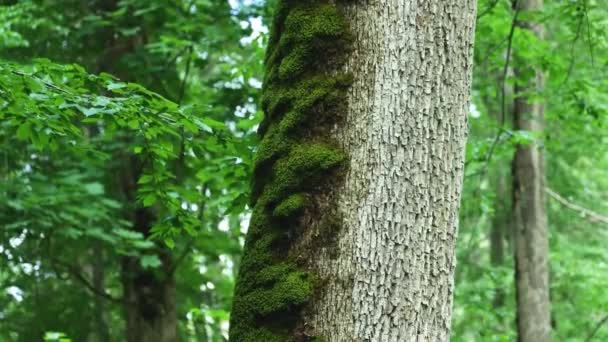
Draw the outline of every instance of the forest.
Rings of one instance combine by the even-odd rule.
[[[608,341],[608,46],[608,2],[596,0],[2,0],[0,10],[0,341],[125,342],[228,341],[240,342],[445,341]]]

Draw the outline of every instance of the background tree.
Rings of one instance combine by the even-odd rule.
[[[518,341],[549,341],[551,332],[549,288],[549,255],[548,228],[545,197],[545,162],[541,139],[535,138],[532,143],[517,145],[513,161],[513,224],[514,234],[518,337]],[[538,137],[544,129],[544,105],[534,95],[543,91],[545,79],[543,71],[537,67],[526,66],[527,62],[519,60],[513,72],[517,78],[515,88],[515,102],[513,115],[514,129],[527,132]],[[543,8],[543,0],[522,0],[515,3],[517,13],[522,12],[522,15],[540,14]],[[539,23],[523,20],[516,23],[542,41],[544,35],[543,28]],[[519,57],[516,49],[515,58]]]

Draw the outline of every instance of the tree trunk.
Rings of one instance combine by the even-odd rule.
[[[126,321],[126,337],[128,342],[178,342],[177,331],[177,315],[175,301],[175,286],[171,269],[171,259],[168,251],[158,255],[163,264],[157,269],[143,269],[138,258],[134,257],[124,257],[122,264],[122,281],[124,293]],[[146,236],[153,222],[153,217],[148,209],[137,209],[135,216],[135,230],[145,230]]]
[[[517,147],[513,163],[513,210],[514,216],[517,307],[517,318],[519,342],[539,342],[550,341],[550,310],[548,270],[548,231],[544,192],[545,184],[544,158],[539,142],[535,141],[528,145],[521,145]],[[527,71],[523,60],[514,71],[519,80],[515,90],[514,129],[539,133],[543,130],[543,105],[537,101],[529,98],[529,92],[542,91],[544,84],[544,74],[539,68]],[[542,0],[519,0],[518,4],[520,12],[541,11],[543,6]],[[529,30],[540,39],[544,38],[542,25],[523,21],[520,25],[524,30]],[[534,75],[528,80],[522,82],[522,78],[530,74]]]
[[[501,169],[495,182],[496,195],[494,202],[494,212],[491,224],[490,237],[490,260],[493,267],[500,267],[504,265],[505,249],[505,243],[507,230],[510,222],[509,218],[510,210],[508,206],[508,201],[505,200],[509,195],[507,176]],[[495,289],[495,292],[493,304],[494,308],[498,308],[504,305],[505,295],[503,284],[499,284]]]
[[[500,267],[504,265],[506,250],[512,246],[506,244],[512,241],[511,235],[512,227],[511,219],[512,215],[511,202],[509,197],[512,192],[510,178],[511,178],[509,165],[512,164],[512,157],[505,160],[501,160],[492,180],[495,189],[494,208],[489,237],[490,247],[490,262],[493,267]],[[484,95],[484,101],[488,110],[494,112],[498,126],[504,128],[507,122],[512,122],[513,105],[505,101],[505,108],[502,108],[501,103],[494,98],[491,98],[490,94]],[[493,302],[493,307],[498,308],[504,305],[505,299],[505,284],[497,284]],[[503,96],[507,99],[513,98],[513,88],[503,85],[502,74],[496,77],[496,88],[499,89],[505,86]],[[510,68],[508,71],[513,72]]]
[[[110,334],[107,322],[107,312],[105,300],[99,296],[96,296],[92,299],[94,300],[93,309],[93,322],[91,322],[91,329],[87,341],[90,342],[110,342]],[[101,244],[98,242],[94,242],[91,253],[92,261],[90,264],[91,282],[92,286],[99,292],[102,293],[106,292],[105,283],[105,272],[104,253]]]
[[[121,279],[123,290],[126,327],[125,335],[128,342],[174,342],[178,340],[177,333],[177,316],[175,296],[176,292],[173,274],[173,265],[171,253],[167,248],[159,243],[156,249],[161,264],[158,268],[148,269],[143,268],[138,257],[128,256],[122,257],[121,270]],[[124,162],[120,171],[121,188],[126,202],[136,206],[137,181],[140,175],[136,170],[141,162],[136,156],[128,156],[123,158]],[[156,219],[154,212],[151,208],[135,208],[127,210],[127,218],[133,222],[132,229],[146,237],[150,236],[150,231]]]
[[[254,208],[236,289],[231,324],[231,341],[307,341],[315,337],[328,341],[447,341],[450,335],[455,245],[463,170],[475,16],[475,0],[447,0],[335,1],[280,1],[267,51],[265,84],[262,105],[266,115],[260,129],[262,139],[255,164],[253,198]]]

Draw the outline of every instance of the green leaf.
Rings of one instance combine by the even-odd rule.
[[[171,238],[165,238],[164,241],[166,245],[169,249],[173,249],[175,246],[175,241]]]
[[[107,86],[106,88],[109,90],[114,90],[123,88],[127,87],[127,85],[126,83],[118,82],[110,82]]]
[[[140,258],[140,263],[143,268],[156,268],[162,265],[161,261],[158,257],[157,255],[145,255]]]
[[[155,195],[153,194],[148,194],[143,197],[143,201],[142,202],[144,206],[148,207],[156,203],[157,199]]]
[[[16,135],[19,140],[26,140],[30,137],[31,133],[31,123],[29,122],[25,122],[19,126],[17,130]]]
[[[99,113],[103,110],[102,109],[93,107],[89,108],[87,108],[80,106],[75,106],[87,117],[89,117]]]
[[[139,232],[120,228],[116,228],[111,231],[118,236],[127,240],[143,240],[144,238],[143,234]]]
[[[85,189],[89,194],[94,195],[99,195],[104,194],[104,188],[102,184],[98,183],[89,183],[84,185]]]

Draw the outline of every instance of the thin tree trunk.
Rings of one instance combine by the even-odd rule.
[[[98,296],[94,296],[94,322],[92,322],[93,329],[92,330],[89,339],[90,342],[110,342],[110,335],[107,320],[107,312],[104,300]],[[104,262],[105,260],[102,247],[99,242],[95,242],[92,251],[93,262],[92,263],[92,286],[98,291],[102,293],[106,291],[105,286],[105,266]]]
[[[125,279],[122,283],[125,287],[125,298],[129,303],[126,307],[126,336],[128,342],[169,342],[178,341],[177,332],[177,319],[175,303],[175,286],[171,279],[159,279],[153,270],[142,270],[137,259],[130,258],[124,261],[123,270]]]
[[[84,268],[89,279],[91,279],[91,284],[97,293],[106,293],[105,282],[106,270],[105,270],[107,259],[106,259],[102,243],[99,241],[93,241],[91,250],[87,260],[87,264]],[[98,296],[94,296],[93,301],[93,321],[90,322],[91,328],[87,338],[87,342],[110,342],[110,333],[108,325],[108,308],[102,297]],[[99,129],[97,125],[88,125],[87,131],[90,138],[96,137],[99,133]]]
[[[515,249],[518,337],[521,342],[539,342],[550,341],[551,326],[550,319],[548,256],[549,252],[547,218],[544,193],[545,183],[544,156],[539,142],[535,141],[528,145],[521,145],[517,147],[513,163],[513,205],[515,237]],[[514,129],[539,133],[544,129],[543,105],[536,100],[530,99],[526,92],[542,91],[544,84],[544,75],[540,69],[534,69],[530,80],[523,85],[517,85],[515,90]],[[543,10],[543,0],[518,0],[519,10],[523,12]],[[530,31],[540,39],[543,39],[543,29],[540,24],[525,22],[520,24],[522,28]],[[515,70],[515,74],[520,80],[530,74],[522,60]]]
[[[124,295],[124,306],[126,325],[125,335],[128,342],[174,342],[178,340],[177,333],[177,317],[175,297],[176,291],[173,275],[171,252],[163,246],[158,246],[157,255],[161,262],[159,268],[149,269],[142,268],[139,257],[126,256],[122,258],[121,271],[121,278]],[[128,203],[136,203],[137,183],[140,175],[136,170],[140,162],[136,157],[124,158],[131,161],[125,163],[120,176],[122,183],[121,187]],[[154,212],[151,208],[136,208],[128,212],[129,218],[133,223],[133,230],[140,233],[147,238],[156,219]]]
[[[509,191],[507,177],[501,169],[495,182],[496,194],[494,204],[494,213],[491,224],[490,237],[490,260],[493,267],[499,267],[503,266],[505,257],[505,243],[507,230],[509,226],[509,220],[510,209],[508,206],[508,201],[504,200],[508,197]],[[505,295],[505,291],[502,284],[498,284],[495,290],[493,305],[495,309],[504,306]]]
[[[512,163],[512,158],[507,158],[497,169],[494,176],[493,183],[495,190],[494,209],[489,236],[490,248],[490,262],[493,267],[500,267],[504,265],[506,250],[511,247],[506,244],[510,240],[511,222],[511,205],[509,197],[511,192],[510,179],[511,178],[509,165]],[[507,122],[511,122],[512,118],[513,106],[508,104],[503,109],[500,102],[486,94],[483,99],[489,111],[494,112],[498,126],[504,128]],[[493,303],[493,308],[498,308],[503,306],[505,301],[505,293],[504,284],[498,284],[496,285]],[[513,95],[513,88],[503,85],[502,75],[497,75],[496,80],[496,86],[498,90],[504,86],[505,98],[511,99]]]
[[[231,326],[232,341],[283,340],[307,341],[316,336],[326,341],[448,341],[450,335],[455,247],[464,161],[475,14],[475,0],[431,0],[422,2],[411,0],[370,1],[337,1],[341,18],[330,17],[325,23],[345,22],[350,31],[350,45],[343,70],[353,78],[346,94],[346,107],[327,125],[331,139],[318,135],[323,132],[324,112],[336,100],[327,95],[312,109],[313,123],[298,125],[296,141],[334,141],[345,156],[341,176],[322,175],[324,182],[316,182],[317,173],[307,174],[306,160],[314,162],[315,153],[305,154],[295,160],[283,159],[277,150],[286,146],[288,158],[294,152],[279,131],[295,121],[289,108],[301,109],[298,99],[309,94],[318,94],[315,89],[287,99],[280,93],[265,104],[266,119],[258,159],[269,160],[256,168],[255,206],[236,291]],[[329,47],[321,47],[310,54],[317,64],[336,60],[323,54],[339,49],[340,39],[327,34],[332,31],[325,28],[315,37],[315,31],[322,23],[306,24],[306,13],[322,19],[334,2],[310,1],[313,11],[303,13],[289,1],[283,1],[279,8],[275,25],[267,57],[266,94],[282,87],[294,90],[293,79],[302,68],[294,67],[293,54],[306,54],[307,47],[297,46],[309,36],[330,41]],[[296,228],[281,223],[278,218],[299,200],[305,200]],[[305,65],[309,75],[321,69],[321,75],[334,75],[330,65]],[[323,171],[340,159],[337,155],[324,151]],[[280,181],[287,181],[286,189],[296,192],[306,190],[306,195],[284,197]],[[315,278],[313,295],[309,296],[308,272]],[[297,70],[295,76],[283,81],[281,72]],[[283,320],[287,317],[295,328],[288,330]],[[301,265],[308,273],[290,270]],[[291,169],[299,176],[295,179],[288,179]],[[300,32],[303,37],[292,37],[292,31]],[[293,266],[279,260],[295,260]],[[279,64],[278,71],[273,70],[273,63]]]

